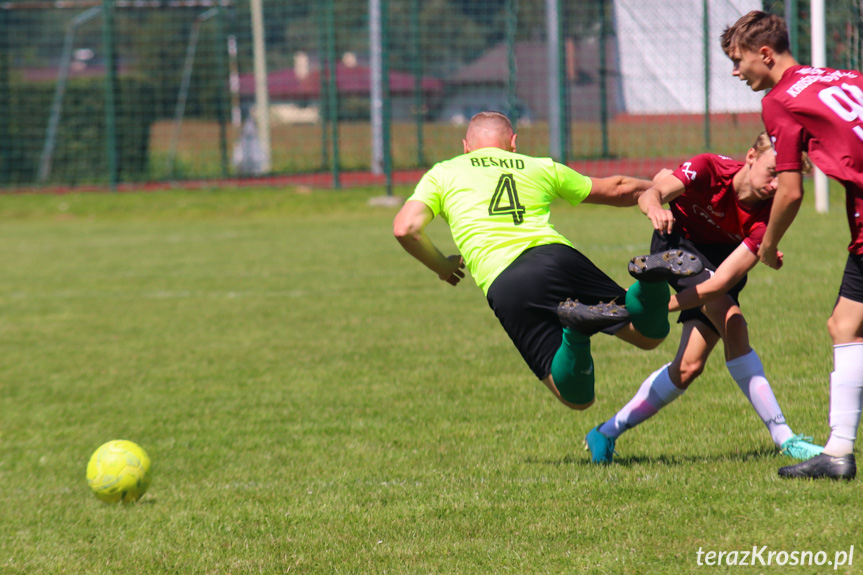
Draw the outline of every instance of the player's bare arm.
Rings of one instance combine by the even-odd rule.
[[[667,168],[663,168],[657,172],[652,179],[654,184],[660,181],[669,175],[673,174],[673,170]]]
[[[619,207],[628,207],[637,205],[638,199],[641,194],[652,186],[653,181],[623,176],[613,176],[605,178],[590,178],[592,186],[590,193],[582,202]]]
[[[745,274],[753,268],[759,261],[758,256],[749,250],[745,244],[741,243],[729,257],[725,259],[709,279],[695,286],[690,287],[671,297],[669,304],[669,311],[677,311],[699,307],[717,299],[725,294],[743,278]]]
[[[772,268],[779,269],[782,264],[782,258],[777,246],[781,239],[794,220],[799,210],[804,195],[801,171],[785,171],[778,174],[778,185],[771,210],[769,223],[761,246],[758,253],[760,260]]]
[[[656,181],[653,186],[639,196],[638,201],[639,208],[651,221],[655,230],[665,233],[671,233],[675,222],[674,216],[670,210],[663,208],[663,204],[670,202],[684,192],[685,188],[683,183],[675,176],[669,174]]]
[[[408,200],[394,219],[393,232],[395,237],[407,252],[437,274],[440,279],[454,286],[458,284],[464,276],[464,260],[460,255],[444,256],[425,233],[425,228],[433,220],[433,212],[422,202],[414,200]]]

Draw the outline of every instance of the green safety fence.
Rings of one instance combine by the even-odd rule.
[[[605,170],[643,175],[706,150],[740,156],[761,128],[758,98],[730,76],[731,65],[718,48],[720,31],[749,9],[767,9],[790,18],[793,48],[801,62],[809,61],[809,1],[765,2],[758,0],[291,0],[0,0],[0,186],[9,189],[49,186],[108,186],[153,182],[228,181],[266,178],[337,187],[354,183],[408,181],[433,163],[460,153],[466,120],[480,109],[506,112],[517,127],[520,151],[567,161],[594,176]],[[828,2],[828,65],[855,69],[860,67],[860,4],[854,0]]]

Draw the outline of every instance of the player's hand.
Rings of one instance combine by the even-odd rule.
[[[447,257],[449,269],[439,275],[440,279],[454,286],[458,285],[461,279],[466,276],[462,270],[466,267],[462,256],[458,255],[452,255]]]
[[[647,216],[651,221],[654,227],[654,229],[662,233],[670,233],[672,232],[675,221],[673,214],[670,210],[660,208],[660,207],[651,206],[648,210]]]
[[[774,269],[779,269],[782,267],[784,254],[778,251],[775,247],[762,244],[759,249],[758,256],[763,263]]]

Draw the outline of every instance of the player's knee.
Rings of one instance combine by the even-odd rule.
[[[649,337],[642,334],[642,338],[639,339],[635,344],[639,349],[646,350],[652,350],[656,348],[665,341],[665,337],[659,338]]]
[[[855,330],[848,330],[847,326],[848,322],[839,317],[834,313],[828,318],[827,323],[828,332],[835,345],[836,341],[844,341],[848,338],[849,334],[852,335]]]
[[[668,334],[670,329],[668,318],[669,285],[664,282],[656,282],[648,284],[638,281],[627,290],[625,299],[626,307],[629,312],[632,325],[642,334],[648,338],[663,340]]]
[[[550,375],[541,381],[543,382],[560,402],[571,409],[580,411],[588,408],[594,403],[594,399],[592,398],[585,400],[580,399],[574,402],[564,398],[555,381],[553,375]],[[562,381],[567,377],[564,375],[558,374],[558,378]]]
[[[645,313],[631,314],[631,324],[636,331],[640,334],[645,341],[656,342],[652,347],[643,347],[643,349],[652,349],[661,343],[668,335],[670,331],[670,324],[667,317],[667,311],[658,313],[654,309],[652,314]]]
[[[616,337],[642,350],[652,350],[659,346],[664,340],[664,338],[650,338],[638,331],[631,323],[615,333]]]
[[[748,326],[744,316],[740,313],[736,313],[727,318],[726,323],[726,332],[730,338],[737,334],[745,332],[748,330]]]
[[[553,358],[551,366],[549,381],[559,399],[573,406],[584,406],[579,409],[586,409],[594,400],[594,366],[590,351],[589,342],[578,344],[571,344],[565,340]]]
[[[569,407],[576,410],[585,410],[595,402],[594,386],[595,382],[592,363],[589,372],[581,371],[565,371],[553,369],[551,377],[552,389],[560,401]]]
[[[558,397],[559,401],[571,409],[579,411],[585,410],[592,406],[595,402],[595,399],[585,404],[575,404],[565,400],[561,397]]]
[[[595,401],[592,390],[588,399],[588,394],[567,394],[567,396],[561,395],[561,401],[570,408],[576,410],[585,410],[592,406]]]
[[[685,389],[703,373],[705,366],[705,362],[702,360],[689,361],[685,360],[681,362],[680,369],[680,386]]]

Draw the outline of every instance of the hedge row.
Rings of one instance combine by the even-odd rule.
[[[110,179],[107,147],[104,79],[70,80],[63,97],[59,124],[52,156],[50,175],[46,183],[73,185],[87,183],[108,183]],[[55,88],[54,83],[20,83],[13,80],[0,96],[0,101],[6,99],[4,114],[6,120],[0,128],[0,182],[13,185],[37,183],[40,163],[45,145]],[[125,77],[118,80],[115,98],[116,152],[119,181],[132,181],[145,177],[148,171],[150,127],[154,120],[155,99],[146,81]]]

